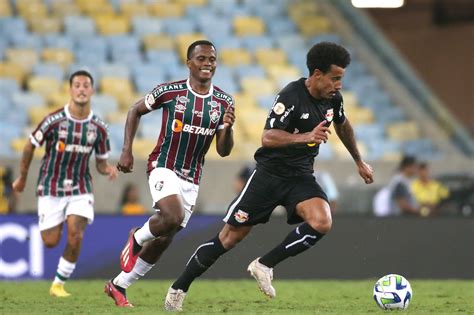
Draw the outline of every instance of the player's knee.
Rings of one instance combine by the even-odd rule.
[[[332,219],[331,217],[327,217],[325,218],[319,218],[314,220],[310,220],[308,223],[313,229],[320,233],[325,234],[326,234],[331,230],[332,226]]]
[[[54,248],[59,242],[59,240],[51,238],[43,238],[43,242],[46,247],[49,248]]]

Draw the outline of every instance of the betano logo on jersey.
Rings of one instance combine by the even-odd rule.
[[[185,132],[193,134],[208,136],[210,135],[214,135],[215,131],[215,129],[205,128],[198,126],[194,126],[187,124],[183,124],[183,122],[177,119],[174,119],[172,123],[172,128],[173,132],[179,133],[180,132]]]
[[[66,145],[63,141],[59,141],[56,143],[56,147],[55,147],[58,152],[67,152],[86,153],[90,153],[92,149],[92,147],[85,146],[74,144],[68,144]]]

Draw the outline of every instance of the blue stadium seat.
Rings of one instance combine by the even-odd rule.
[[[267,110],[270,110],[272,107],[275,101],[275,96],[273,95],[263,95],[265,96],[261,96],[257,97],[257,101],[259,106]]]
[[[232,25],[227,19],[220,17],[216,17],[212,18],[208,15],[200,17],[197,21],[197,27],[200,32],[204,34],[210,38],[220,37],[233,37],[232,33],[233,31]],[[216,43],[213,44],[217,45]]]
[[[132,78],[135,85],[136,90],[143,95],[149,92],[156,86],[166,81],[166,73],[163,68],[161,64],[153,63],[141,63],[133,65],[132,72]]]
[[[0,103],[4,102],[7,103],[7,99],[6,101],[5,98],[10,99],[10,97],[13,93],[18,92],[20,91],[20,87],[15,79],[0,77]],[[0,105],[1,106],[5,104]]]
[[[175,81],[179,80],[186,79],[189,77],[189,69],[185,66],[181,65],[173,68],[166,68],[168,81]]]
[[[125,78],[125,79],[129,78],[131,73],[130,69],[126,65],[119,63],[103,63],[99,65],[97,65],[98,73],[100,77],[106,77],[104,76],[110,77]]]
[[[278,19],[276,20],[266,24],[267,29],[268,33],[274,37],[276,36],[277,37],[282,35],[295,34],[297,29],[296,26],[293,21],[292,21],[288,19]]]
[[[250,51],[254,53],[257,49],[264,48],[272,48],[274,47],[274,43],[272,39],[270,37],[266,36],[247,36],[241,38],[242,43],[243,47]]]
[[[112,61],[116,63],[122,63],[130,66],[134,64],[143,62],[142,55],[140,52],[128,51],[129,52],[126,51],[122,52],[118,50],[114,50],[116,51],[112,51],[111,58]]]
[[[64,78],[64,71],[60,65],[55,63],[39,63],[35,65],[34,64],[32,71],[33,75],[38,75],[51,77],[55,79],[60,82],[62,82]]]
[[[211,33],[213,34],[209,34],[209,39],[216,45],[217,51],[224,49],[224,48],[235,49],[241,48],[243,46],[241,38],[225,35],[215,32]]]
[[[154,140],[157,139],[160,132],[160,129],[162,117],[162,111],[154,111],[152,114],[141,121],[139,133],[143,138],[150,139]],[[151,150],[153,148],[150,148],[150,152]]]
[[[284,50],[287,54],[291,54],[292,51],[297,51],[301,52],[306,50],[306,43],[305,41],[300,35],[296,34],[279,34],[281,35],[276,35],[273,37],[278,47],[279,47]]]
[[[129,35],[113,35],[115,36],[111,36],[105,37],[105,38],[110,49],[110,51],[135,51],[139,52],[141,43],[139,38],[137,36]]]
[[[371,160],[380,159],[384,157],[384,155],[397,154],[401,153],[401,145],[399,142],[386,139],[386,138],[375,138],[365,142],[368,150],[369,155]]]
[[[23,92],[19,91],[21,92],[16,92],[12,94],[12,101],[15,108],[29,108],[35,106],[41,106],[45,104],[44,98],[39,94],[34,92]]]
[[[19,48],[27,48],[37,51],[35,52],[40,52],[42,48],[43,44],[40,37],[37,36],[32,34],[19,32],[19,33],[14,36],[12,36],[10,40],[11,44],[12,47]]]
[[[140,37],[141,37],[146,34],[158,34],[162,32],[162,24],[160,20],[155,18],[149,17],[134,17],[132,20],[132,29],[134,34]]]
[[[175,36],[181,34],[192,33],[196,32],[197,28],[195,22],[192,20],[185,18],[166,18],[168,19],[164,19],[160,22],[162,22],[163,31],[168,34],[172,36]]]
[[[54,34],[45,34],[43,37],[43,46],[53,48],[63,48],[67,49],[71,51],[74,51],[75,47],[74,40],[70,37],[62,35]]]
[[[161,67],[169,67],[173,68],[178,66],[181,65],[179,58],[175,52],[173,51],[167,51],[165,50],[159,51],[150,50],[146,52],[146,60],[149,62],[153,63],[157,63],[161,65]]]
[[[258,65],[259,64],[255,64],[253,65],[244,65],[237,67],[235,67],[234,71],[236,76],[239,81],[244,77],[261,77],[261,78],[265,77],[265,71],[262,66]]]
[[[25,20],[20,17],[6,17],[4,18],[0,18],[0,32],[1,38],[9,39],[9,40],[17,36],[21,36],[21,34],[27,34],[28,32],[27,25],[25,21]]]
[[[94,112],[95,113],[100,117],[104,119],[105,118],[107,113],[114,112],[118,111],[119,109],[118,103],[117,103],[116,99],[108,95],[102,94],[94,94],[91,100],[91,105]]]
[[[92,18],[83,16],[66,16],[64,19],[64,30],[67,35],[71,36],[80,40],[84,40],[84,37],[91,36],[95,34],[95,24]]]
[[[373,140],[382,140],[385,136],[385,129],[383,125],[381,124],[359,124],[354,126],[354,131],[355,135],[358,140],[361,140],[367,143]]]
[[[327,33],[328,34],[320,34],[309,39],[308,42],[309,40],[308,44],[311,46],[318,43],[323,42],[332,42],[340,44],[342,44],[342,40],[339,35],[335,34],[331,34]]]
[[[233,69],[225,66],[221,66],[217,68],[217,69],[213,79],[214,84],[226,92],[229,93],[233,94],[239,90],[239,85],[234,78],[234,76]]]

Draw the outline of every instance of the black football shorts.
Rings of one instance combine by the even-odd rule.
[[[298,177],[284,178],[274,175],[265,170],[259,168],[254,171],[241,192],[231,203],[228,208],[227,214],[223,221],[234,226],[249,226],[267,222],[276,206],[280,205],[285,207],[287,212],[287,221],[290,225],[304,221],[296,213],[296,205],[303,201],[317,197],[321,198],[328,201],[326,194],[316,181],[312,174],[303,175]]]

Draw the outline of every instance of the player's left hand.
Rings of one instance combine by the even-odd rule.
[[[224,114],[223,122],[224,124],[224,128],[228,128],[232,127],[235,121],[235,119],[234,106],[229,106],[226,110]]]
[[[106,171],[108,174],[108,179],[112,181],[113,180],[115,180],[118,176],[118,170],[116,166],[112,165],[108,165]]]
[[[361,162],[357,163],[358,167],[359,174],[363,179],[366,184],[370,184],[373,183],[373,174],[374,172],[372,167],[368,164],[363,161],[359,161]]]

